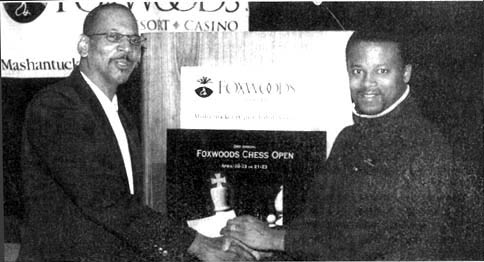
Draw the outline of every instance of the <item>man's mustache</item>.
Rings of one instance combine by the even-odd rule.
[[[125,52],[118,54],[112,57],[111,60],[124,59],[128,62],[133,63],[138,63],[139,61],[139,60],[134,54],[126,52]]]

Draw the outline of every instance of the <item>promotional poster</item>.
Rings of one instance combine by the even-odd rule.
[[[261,131],[169,129],[167,134],[168,138],[167,181],[168,213],[177,219],[188,220],[211,216],[218,212],[233,210],[237,216],[249,214],[259,218],[273,226],[280,226],[289,221],[297,215],[301,203],[303,203],[307,188],[313,176],[319,173],[324,163],[326,152],[325,131]]]

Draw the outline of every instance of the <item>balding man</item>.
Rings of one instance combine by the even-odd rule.
[[[20,261],[179,261],[189,259],[188,252],[203,260],[249,260],[253,258],[247,250],[232,244],[227,252],[221,251],[226,239],[203,237],[187,227],[183,221],[174,221],[142,204],[142,179],[143,174],[139,133],[130,115],[118,102],[117,93],[119,85],[124,84],[140,61],[143,37],[139,35],[135,17],[127,7],[117,4],[99,5],[87,15],[77,49],[81,57],[79,66],[65,80],[41,90],[34,98],[27,109],[23,135],[23,145],[22,160],[26,213]]]

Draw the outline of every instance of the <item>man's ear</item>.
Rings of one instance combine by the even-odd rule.
[[[77,50],[81,57],[86,57],[88,56],[89,44],[89,37],[85,35],[81,35],[81,37],[78,43]]]
[[[411,78],[412,70],[412,65],[410,64],[408,64],[404,66],[403,79],[406,84],[408,84]]]

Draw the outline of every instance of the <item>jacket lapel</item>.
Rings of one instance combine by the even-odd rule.
[[[118,105],[118,113],[126,134],[128,141],[129,146],[132,165],[134,186],[135,194],[142,199],[143,197],[143,192],[144,178],[143,180],[144,172],[143,165],[142,150],[138,130],[129,114],[126,110],[122,105]]]
[[[110,149],[113,158],[120,163],[114,166],[118,166],[118,171],[122,176],[123,181],[126,185],[126,192],[129,192],[128,180],[120,148],[117,141],[115,134],[107,116],[101,104],[96,96],[82,76],[78,68],[76,68],[70,76],[71,84],[79,95],[81,101],[85,102],[89,112],[91,112],[96,124],[104,131],[105,137],[98,137],[101,143],[105,143]],[[132,147],[128,133],[125,123],[121,120],[124,126],[130,148]],[[131,156],[133,163],[138,161]],[[135,170],[133,166],[133,175],[135,178]],[[119,119],[122,119],[121,115]],[[135,189],[136,191],[136,184]]]

